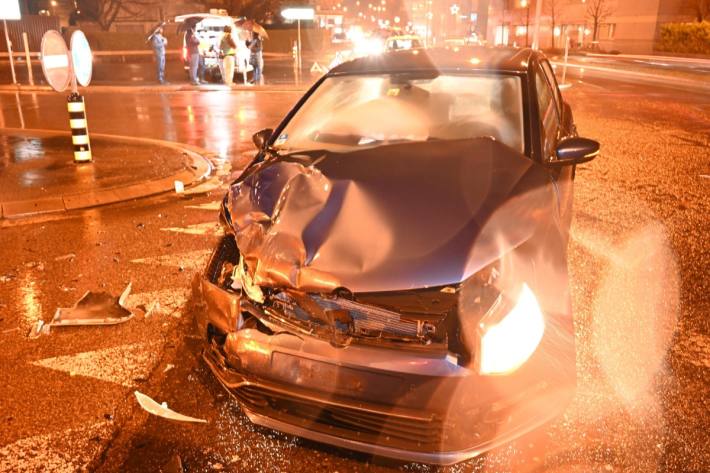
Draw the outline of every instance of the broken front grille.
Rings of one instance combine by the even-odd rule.
[[[341,297],[329,297],[317,294],[308,294],[283,291],[273,294],[270,301],[272,309],[312,333],[340,340],[347,338],[387,340],[425,345],[431,344],[436,331],[435,325],[427,320],[403,317],[397,312],[380,307],[364,304]]]
[[[224,235],[217,245],[209,261],[206,272],[206,276],[209,281],[222,287],[228,287],[232,282],[230,277],[232,269],[239,259],[239,252],[233,235]]]
[[[385,334],[395,337],[411,338],[415,339],[423,335],[421,325],[417,321],[402,319],[399,313],[376,307],[362,304],[342,298],[326,298],[320,295],[310,294],[305,296],[316,305],[310,304],[311,308],[304,308],[302,301],[297,300],[284,291],[273,296],[279,307],[287,316],[303,321],[321,321],[325,324],[327,319],[323,314],[335,312],[347,312],[347,318],[339,317],[333,321],[335,328],[345,331],[349,329],[353,331],[352,335],[371,336],[381,336]]]
[[[286,289],[265,289],[266,301],[258,306],[267,309],[267,313],[296,326],[307,333],[326,338],[339,345],[346,345],[355,339],[367,343],[373,341],[388,341],[398,343],[406,343],[414,347],[424,347],[428,349],[445,343],[446,332],[439,325],[444,316],[439,313],[423,313],[401,314],[391,307],[387,308],[376,304],[363,303],[359,301],[337,295],[308,293]],[[224,290],[232,291],[244,286],[239,282],[234,280],[234,270],[239,260],[239,252],[233,235],[225,235],[218,244],[208,264],[206,275],[211,282]],[[438,293],[437,298],[448,297],[448,294]],[[404,300],[404,308],[409,309],[414,308],[408,306]],[[449,310],[451,304],[443,304]],[[398,300],[395,308],[402,302]]]
[[[353,320],[354,329],[357,334],[376,334],[388,333],[397,337],[405,337],[416,338],[424,335],[421,330],[416,321],[402,319],[398,313],[380,308],[361,304],[356,302],[341,298],[333,299],[328,299],[315,295],[311,298],[325,310],[344,310],[348,311]]]

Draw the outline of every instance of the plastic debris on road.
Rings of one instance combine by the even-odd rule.
[[[38,320],[31,330],[29,336],[31,338],[37,338],[43,334],[49,334],[51,327],[70,326],[113,325],[123,323],[131,319],[134,315],[125,305],[126,300],[131,291],[131,284],[130,282],[119,298],[105,292],[95,293],[88,290],[72,308],[58,308],[51,322],[45,324],[43,320]]]
[[[178,194],[183,194],[185,190],[184,184],[182,181],[176,180],[175,179],[174,184],[175,192]]]
[[[168,408],[167,403],[163,402],[161,405],[148,396],[138,391],[134,391],[134,393],[140,406],[149,413],[157,416],[172,420],[184,422],[203,423],[207,423],[207,420],[186,416],[176,412]]]
[[[55,261],[63,261],[67,260],[72,261],[76,258],[76,254],[72,253],[69,253],[67,254],[55,257],[54,260]]]

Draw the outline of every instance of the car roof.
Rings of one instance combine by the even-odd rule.
[[[329,75],[346,74],[369,74],[386,73],[400,71],[452,70],[461,71],[485,71],[523,73],[527,72],[530,59],[534,57],[539,57],[543,54],[528,48],[467,46],[455,47],[409,50],[394,51],[355,59],[341,64],[330,71]]]
[[[392,35],[387,38],[387,40],[391,40],[408,39],[420,39],[420,37],[416,35]]]
[[[230,25],[234,23],[234,19],[232,17],[225,15],[219,15],[204,13],[194,13],[181,15],[175,17],[175,22],[178,23],[184,22],[189,19],[198,18],[202,21],[206,20],[210,23],[222,23],[226,25]]]

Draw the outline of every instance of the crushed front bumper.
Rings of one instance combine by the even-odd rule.
[[[529,431],[559,414],[571,398],[575,387],[574,346],[571,330],[548,330],[535,355],[520,369],[508,376],[482,376],[474,369],[458,365],[455,355],[357,344],[339,348],[321,338],[285,330],[274,323],[260,307],[214,283],[220,261],[229,255],[219,246],[211,258],[205,276],[195,279],[196,300],[201,300],[196,313],[198,332],[206,341],[203,358],[222,385],[239,400],[246,415],[256,424],[324,443],[399,460],[439,464],[453,464],[478,455]]]

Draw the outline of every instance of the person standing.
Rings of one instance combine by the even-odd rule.
[[[262,84],[263,58],[262,50],[263,50],[262,40],[260,36],[257,32],[253,31],[251,39],[247,41],[247,46],[250,51],[250,63],[253,68],[253,78],[252,83],[257,84]]]
[[[188,53],[190,81],[192,85],[200,85],[198,75],[201,64],[201,58],[199,46],[200,46],[200,41],[193,28],[189,28],[186,32],[185,39],[185,44]]]
[[[166,50],[167,40],[163,35],[163,29],[159,27],[155,31],[151,36],[150,40],[154,53],[157,65],[157,76],[159,84],[166,84],[165,77],[165,72]]]
[[[222,75],[223,81],[226,85],[231,86],[233,81],[235,67],[236,53],[237,45],[231,34],[231,26],[224,26],[224,34],[220,43],[220,49],[222,57]]]

